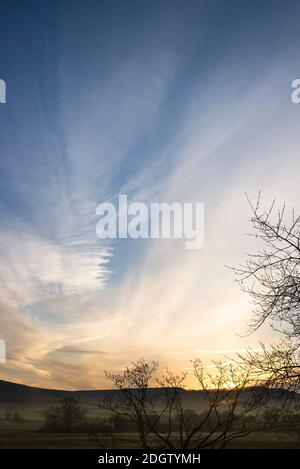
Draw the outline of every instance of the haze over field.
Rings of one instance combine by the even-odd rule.
[[[103,369],[119,370],[140,356],[179,371],[189,369],[191,357],[198,356],[205,361],[259,347],[260,338],[269,342],[276,336],[267,326],[250,336],[244,337],[250,317],[249,299],[233,281],[234,275],[225,265],[237,265],[248,251],[255,249],[255,240],[248,238],[250,212],[244,193],[255,199],[259,190],[263,190],[263,203],[267,208],[274,197],[292,207],[299,205],[299,138],[300,106],[291,102],[291,83],[300,74],[298,42],[300,3],[291,0],[288,7],[281,1],[266,2],[214,1],[87,1],[60,1],[23,3],[13,0],[0,7],[7,20],[0,28],[0,75],[7,83],[7,102],[0,109],[0,338],[6,341],[8,363],[0,365],[0,379],[48,388],[71,389],[96,389],[109,387]],[[132,202],[203,202],[205,206],[205,246],[197,251],[186,251],[183,240],[99,240],[96,235],[96,207],[100,202],[117,200],[119,193],[127,194]]]

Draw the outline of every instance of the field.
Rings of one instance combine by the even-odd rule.
[[[137,447],[138,436],[135,432],[137,427],[130,428],[118,425],[114,431],[114,442],[109,434],[110,429],[102,430],[97,427],[98,436],[92,435],[93,422],[105,421],[110,414],[99,408],[99,402],[108,395],[116,391],[83,391],[73,392],[32,388],[17,384],[0,381],[0,448],[104,448],[109,449],[114,447],[123,448],[132,448]],[[89,425],[77,427],[77,431],[73,428],[69,431],[60,427],[54,431],[45,425],[45,411],[54,406],[60,405],[62,399],[67,397],[75,399],[85,411],[84,417]],[[300,439],[281,428],[268,431],[250,434],[249,436],[233,440],[228,447],[237,448],[295,448],[300,447]],[[205,410],[205,402],[197,392],[181,390],[184,407],[193,413]],[[158,390],[150,389],[149,391],[159,407],[160,403]],[[179,440],[178,435],[174,429],[172,435],[172,443],[179,447]],[[278,406],[277,390],[271,397],[274,401],[274,407]],[[156,448],[157,442],[150,440],[151,446]],[[203,428],[201,434],[205,437],[207,429]],[[244,399],[248,397],[248,391],[244,391]]]
[[[0,431],[0,448],[80,448],[112,448],[111,440],[105,436],[101,441],[101,445],[96,442],[91,436],[84,434],[43,434],[24,429],[22,430],[16,430]],[[297,447],[297,443],[295,439],[286,434],[277,433],[279,434],[262,433],[264,434],[255,435],[236,441],[229,447],[234,448],[274,448],[278,449],[293,448]],[[126,438],[126,441],[119,441],[117,448],[137,448],[135,435],[123,435],[119,438]]]
[[[92,435],[79,433],[42,433],[38,431],[41,425],[40,421],[33,421],[18,423],[0,420],[0,448],[96,448],[112,448],[112,443],[110,438],[104,435],[100,437],[100,445]],[[299,442],[293,437],[286,433],[267,432],[263,433],[257,433],[233,442],[229,447],[234,448],[294,448],[299,447]],[[122,434],[117,435],[117,448],[133,448],[137,447],[136,440],[137,438],[135,434]]]

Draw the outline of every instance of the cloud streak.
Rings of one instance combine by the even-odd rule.
[[[118,370],[140,356],[152,357],[177,369],[185,369],[189,359],[199,352],[208,360],[220,352],[239,351],[274,337],[268,329],[246,339],[237,335],[245,332],[250,314],[248,299],[239,292],[226,265],[239,263],[245,250],[255,246],[243,235],[249,228],[245,190],[254,197],[262,188],[267,203],[274,195],[294,206],[299,198],[298,172],[299,114],[289,99],[290,76],[296,72],[293,57],[297,24],[279,10],[261,9],[261,22],[253,19],[253,10],[242,11],[239,2],[232,2],[225,16],[223,1],[213,7],[203,2],[191,2],[183,8],[183,2],[150,3],[142,7],[118,5],[119,10],[92,1],[89,15],[77,1],[71,13],[63,3],[60,14],[50,8],[45,18],[38,7],[30,22],[23,22],[21,11],[17,14],[19,37],[34,54],[21,56],[13,41],[16,26],[1,33],[16,51],[14,62],[3,55],[9,83],[16,95],[5,107],[5,120],[0,113],[1,151],[0,312],[1,337],[7,341],[8,362],[0,370],[2,378],[48,387],[91,388],[106,386],[103,369]],[[96,207],[100,202],[115,201],[119,193],[127,193],[130,201],[150,202],[205,202],[205,245],[201,251],[187,251],[180,240],[99,241],[96,236]],[[24,97],[16,81],[16,71],[28,90]],[[274,48],[274,30],[280,33],[280,44]],[[289,29],[280,27],[289,20]]]

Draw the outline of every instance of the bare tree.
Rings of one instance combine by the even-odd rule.
[[[5,413],[5,417],[3,418],[7,421],[13,421],[19,423],[25,422],[25,418],[19,412],[15,411],[7,410]]]
[[[106,399],[100,406],[115,415],[127,417],[135,425],[139,438],[140,447],[147,448],[147,437],[148,431],[147,418],[149,417],[148,408],[151,402],[147,393],[149,384],[158,368],[158,362],[147,363],[142,359],[133,364],[131,368],[127,367],[123,374],[114,374],[106,371],[106,377],[117,389],[121,391],[121,397],[118,393]],[[145,411],[147,408],[147,416],[145,418]]]
[[[129,422],[133,423],[138,439],[139,446],[143,448],[195,449],[204,448],[223,448],[231,441],[257,431],[272,427],[270,423],[263,419],[262,415],[268,407],[268,395],[267,391],[256,378],[252,371],[252,366],[214,363],[211,374],[206,373],[200,359],[193,360],[193,375],[196,380],[199,390],[193,393],[195,399],[194,406],[196,410],[188,411],[185,399],[185,387],[186,373],[179,377],[169,370],[163,375],[157,378],[158,365],[156,362],[148,363],[141,359],[120,374],[106,373],[107,378],[117,390],[109,397],[99,404],[100,408],[104,409],[114,415],[127,418]],[[123,439],[115,430],[115,439]]]
[[[257,372],[275,386],[294,388],[297,392],[300,382],[300,367],[299,358],[300,336],[300,216],[295,214],[294,210],[287,214],[285,203],[280,209],[275,209],[275,199],[267,211],[261,208],[261,195],[259,194],[256,204],[252,204],[248,198],[252,213],[251,220],[253,232],[249,235],[255,237],[258,243],[258,248],[256,252],[247,254],[246,261],[240,266],[233,268],[242,290],[250,296],[253,307],[253,314],[250,326],[250,333],[256,330],[268,320],[272,328],[281,333],[282,339],[280,343],[267,346],[261,343],[261,352],[249,351],[247,355],[239,358],[256,367]]]
[[[61,424],[62,417],[61,408],[62,407],[56,406],[51,406],[51,407],[43,412],[44,417],[45,421],[45,425],[44,428],[48,431],[53,432],[57,432]]]
[[[246,354],[238,355],[240,363],[245,362],[255,368],[256,374],[264,381],[266,386],[283,390],[283,392],[288,390],[292,392],[299,392],[300,376],[299,349],[298,344],[294,344],[290,341],[284,340],[282,342],[267,345],[261,342],[259,351],[248,350]],[[297,395],[290,394],[290,398],[284,403],[287,405],[292,404],[291,399],[297,397]]]
[[[54,405],[50,407],[50,408],[43,412],[45,423],[43,429],[51,432],[64,431],[70,432],[72,425],[73,425],[83,418],[86,412],[81,405],[75,398],[65,397],[60,401],[59,405]]]
[[[70,427],[79,420],[85,415],[85,411],[77,400],[69,397],[64,397],[66,398],[62,399],[60,408],[61,416],[62,421],[67,431],[70,431]]]
[[[234,269],[242,290],[250,295],[253,306],[253,316],[251,326],[252,330],[260,327],[268,318],[271,322],[272,326],[289,338],[299,338],[300,330],[300,216],[296,215],[294,209],[288,216],[285,203],[280,210],[275,210],[275,199],[266,212],[261,207],[261,198],[260,194],[255,205],[248,199],[252,212],[251,221],[254,231],[250,236],[254,236],[260,243],[257,252],[248,254],[245,263]]]

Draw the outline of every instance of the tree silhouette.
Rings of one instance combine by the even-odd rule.
[[[65,397],[61,402],[61,411],[62,421],[65,426],[67,431],[70,431],[70,428],[72,424],[73,424],[84,416],[85,412],[78,401],[75,399],[69,397]]]
[[[45,427],[48,431],[55,432],[60,429],[69,432],[72,426],[78,421],[84,417],[85,411],[77,400],[69,397],[66,397],[61,400],[60,405],[56,406],[52,406],[44,412],[45,423]]]
[[[247,435],[252,432],[271,428],[271,423],[261,417],[268,407],[269,397],[267,388],[261,385],[253,371],[251,366],[227,365],[215,361],[213,365],[213,373],[207,373],[199,359],[193,361],[193,375],[197,382],[199,390],[195,392],[195,404],[199,413],[187,409],[184,400],[186,374],[178,376],[169,370],[163,375],[157,378],[158,362],[148,363],[141,359],[125,369],[123,373],[115,374],[106,372],[107,378],[117,390],[113,395],[99,403],[99,407],[121,418],[126,418],[133,424],[138,436],[138,445],[143,448],[195,449],[204,448],[222,448],[228,445],[230,441]],[[115,430],[115,439],[124,440]]]
[[[262,210],[261,205],[261,193],[255,205],[248,199],[252,213],[251,220],[253,231],[250,235],[258,241],[258,248],[256,252],[248,254],[244,263],[233,269],[242,290],[250,296],[253,309],[253,314],[250,326],[250,333],[261,327],[266,321],[270,321],[271,327],[281,334],[282,338],[280,343],[267,346],[261,343],[261,352],[250,351],[240,359],[255,367],[261,376],[268,377],[269,383],[273,382],[273,385],[298,390],[300,382],[299,348],[300,344],[300,216],[296,214],[294,209],[287,214],[285,203],[281,208],[275,209],[275,199],[268,210]]]

